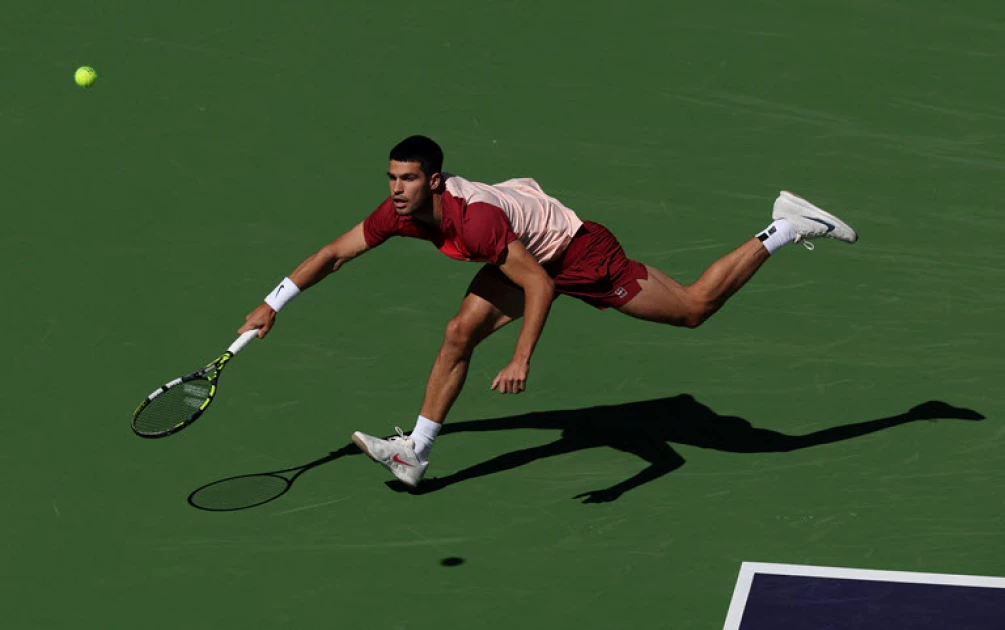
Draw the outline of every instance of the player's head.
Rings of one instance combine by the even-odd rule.
[[[443,153],[439,145],[428,137],[416,135],[408,138],[397,144],[390,152],[390,163],[388,174],[391,192],[397,214],[404,216],[411,215],[424,208],[428,208],[434,192],[439,189],[442,179],[441,172],[443,160]]]
[[[414,135],[398,143],[390,152],[390,160],[402,162],[417,162],[422,172],[428,177],[441,172],[443,161],[443,153],[439,145],[434,141],[426,136]]]

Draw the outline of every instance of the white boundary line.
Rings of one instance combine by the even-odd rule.
[[[887,582],[965,586],[1005,589],[1005,578],[994,577],[877,570],[751,562],[743,562],[741,566],[723,630],[739,630],[740,624],[755,573],[765,574],[845,579]]]

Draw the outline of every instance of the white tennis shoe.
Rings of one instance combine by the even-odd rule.
[[[850,226],[835,216],[817,207],[803,198],[786,191],[782,191],[774,204],[772,219],[785,219],[791,224],[797,233],[796,242],[803,242],[808,249],[813,249],[812,244],[806,241],[818,238],[831,238],[852,244],[857,241],[858,235]]]
[[[413,440],[405,435],[399,427],[394,427],[398,435],[387,439],[379,438],[356,431],[352,436],[353,442],[374,461],[385,467],[398,479],[410,487],[415,487],[422,480],[428,467],[428,462],[421,462],[415,453]]]

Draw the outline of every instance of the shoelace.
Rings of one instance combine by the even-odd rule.
[[[404,441],[408,439],[401,428],[395,425],[395,430],[398,436],[393,436],[389,438],[389,441]]]
[[[395,431],[397,432],[397,436],[393,436],[389,438],[389,442],[401,442],[407,447],[414,449],[414,440],[407,436],[400,427],[396,426]],[[413,444],[408,444],[410,440]]]
[[[800,235],[797,235],[795,243],[801,243],[807,250],[811,251],[815,249],[814,244],[810,241],[804,238]]]

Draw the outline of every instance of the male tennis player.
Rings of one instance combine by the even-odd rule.
[[[290,300],[351,260],[397,235],[428,240],[444,254],[456,260],[483,263],[471,283],[458,313],[447,323],[445,336],[427,383],[425,397],[414,430],[407,436],[396,426],[397,436],[385,440],[356,431],[352,439],[364,452],[411,488],[417,485],[426,472],[433,443],[464,382],[475,347],[490,334],[522,316],[523,322],[512,359],[495,377],[490,388],[501,393],[518,393],[525,390],[532,353],[543,330],[553,299],[565,293],[600,309],[613,308],[634,318],[693,328],[703,323],[740,289],[775,251],[788,244],[823,237],[854,243],[858,236],[846,223],[799,197],[783,191],[774,203],[773,224],[713,264],[692,285],[685,287],[657,269],[628,258],[614,235],[600,224],[581,220],[575,212],[544,192],[533,179],[514,179],[490,186],[442,172],[443,152],[432,139],[414,135],[391,149],[389,170],[390,196],[362,222],[309,257],[286,278],[247,317],[239,333],[259,327],[263,338],[273,326],[277,314]]]

